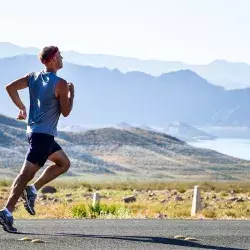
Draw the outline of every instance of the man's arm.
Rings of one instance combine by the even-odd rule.
[[[73,105],[74,95],[74,89],[73,84],[69,84],[64,80],[60,80],[57,85],[56,88],[56,93],[55,93],[59,100],[61,108],[62,115],[65,117],[67,117],[70,113],[72,109]],[[70,92],[70,96],[69,94]]]
[[[69,91],[69,95],[70,107],[71,111],[73,108],[74,94],[74,84],[72,83],[68,83]]]
[[[17,118],[17,119],[24,120],[25,120],[27,116],[26,112],[26,108],[22,101],[21,101],[20,97],[18,93],[18,90],[21,90],[28,87],[28,82],[29,74],[12,82],[7,85],[6,84],[6,89],[10,97],[14,103],[19,109],[19,114]]]

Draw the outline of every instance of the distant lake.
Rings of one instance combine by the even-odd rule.
[[[243,159],[250,160],[250,139],[226,139],[222,138],[224,139],[209,140],[205,140],[196,142],[186,142],[190,145],[197,147],[210,149],[215,150],[221,153],[236,157]]]

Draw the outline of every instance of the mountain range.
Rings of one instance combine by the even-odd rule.
[[[250,175],[250,162],[222,154],[215,151],[193,147],[186,143],[176,138],[163,133],[155,132],[134,127],[120,129],[113,128],[91,129],[80,133],[64,132],[59,132],[56,141],[58,141],[71,160],[71,167],[66,175],[71,176],[80,177],[86,174],[95,176],[100,175],[127,178],[136,178],[142,180],[156,179],[177,180],[183,179],[188,180],[234,180],[249,179]],[[25,128],[26,124],[6,116],[0,115],[0,178],[13,178],[20,170],[28,145],[26,138]]]
[[[61,124],[92,124],[96,125],[109,124],[114,124],[124,121],[131,124],[162,125],[170,123],[176,120],[192,125],[203,126],[211,125],[215,126],[245,126],[250,124],[249,108],[250,92],[250,88],[234,90],[227,90],[222,87],[216,86],[210,83],[206,80],[190,70],[183,70],[169,73],[156,77],[140,72],[133,72],[123,73],[118,70],[110,70],[106,68],[95,68],[87,66],[82,66],[65,62],[63,70],[58,73],[61,76],[75,84],[76,90],[74,108],[72,113],[69,118],[61,118]],[[4,90],[0,92],[0,99],[1,101],[0,112],[11,117],[16,117],[17,109],[11,101],[4,89],[5,84],[32,71],[38,71],[42,69],[41,65],[36,56],[30,55],[20,55],[14,57],[4,58],[0,59],[0,87]],[[21,96],[28,107],[29,104],[28,89],[21,91]]]
[[[160,76],[161,74],[168,73],[172,71],[184,70],[188,69],[196,73],[210,82],[215,85],[222,86],[228,89],[236,89],[250,87],[250,65],[242,62],[229,62],[225,60],[216,60],[206,65],[190,65],[186,63],[175,61],[147,60],[110,55],[94,54],[85,54],[74,51],[63,51],[63,55],[65,60],[71,63],[85,66],[89,66],[97,68],[107,68],[111,70],[116,69],[124,73],[132,71],[140,71],[155,76]],[[7,42],[3,43],[0,42],[0,58],[26,54],[38,55],[39,49],[34,47],[26,48],[15,45]]]
[[[185,68],[185,64],[177,62],[144,61],[130,58],[112,57],[101,55],[85,55],[70,51],[63,54],[66,59],[64,67],[58,74],[70,82],[74,82],[76,90],[74,108],[69,117],[60,119],[65,131],[59,131],[57,139],[71,159],[72,166],[67,175],[76,176],[81,176],[85,174],[119,176],[135,178],[178,179],[214,179],[232,180],[249,179],[250,162],[232,157],[210,150],[193,147],[181,140],[188,134],[214,139],[214,137],[198,129],[209,126],[220,127],[243,126],[248,129],[250,122],[248,103],[250,98],[250,88],[228,90],[219,85],[223,84],[205,79],[192,69]],[[0,98],[1,102],[0,113],[5,114],[0,116],[0,177],[14,177],[19,170],[28,146],[25,133],[26,124],[13,118],[17,113],[17,109],[11,101],[4,88],[5,84],[32,71],[40,71],[42,67],[37,57],[38,48],[23,48],[7,43],[0,43]],[[21,91],[21,96],[28,108],[29,105],[28,89]],[[249,66],[245,64],[238,64],[231,69],[232,76],[238,67],[247,71]],[[141,70],[145,62],[149,70],[157,69],[159,73]],[[163,133],[151,128],[158,126],[164,127]],[[167,71],[160,71],[163,64],[169,64]],[[112,127],[103,127],[103,124],[117,124]],[[105,63],[113,61],[115,68]],[[225,66],[228,62],[216,61],[220,64]],[[145,124],[138,127],[129,124]],[[89,57],[86,64],[82,58]],[[238,86],[244,82],[234,82]],[[179,70],[180,63],[184,69]],[[216,70],[220,69],[215,65]],[[172,121],[182,121],[177,123]]]

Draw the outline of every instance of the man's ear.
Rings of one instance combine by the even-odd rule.
[[[56,63],[57,61],[57,59],[55,55],[52,59],[53,63]]]

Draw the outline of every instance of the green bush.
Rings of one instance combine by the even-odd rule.
[[[72,211],[72,213],[73,217],[78,218],[85,218],[89,215],[88,214],[87,208],[85,204],[80,204],[73,206]]]
[[[101,214],[102,210],[102,208],[100,204],[99,203],[95,206],[90,205],[88,206],[89,210],[89,214],[91,218],[96,218]]]
[[[108,215],[113,215],[116,217],[120,217],[127,216],[130,214],[130,210],[124,206],[119,204],[113,204],[109,205],[105,204],[98,204],[95,206],[82,204],[78,204],[78,205],[73,206],[72,211],[73,217],[80,218],[96,218]]]

